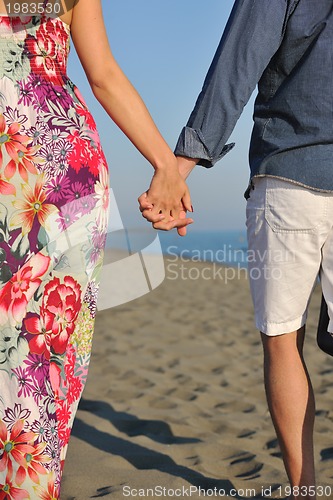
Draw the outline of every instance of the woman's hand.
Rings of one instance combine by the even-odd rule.
[[[149,188],[147,192],[143,193],[138,199],[142,215],[152,224],[155,229],[168,230],[175,228],[183,228],[192,223],[194,220],[186,218],[186,211],[193,212],[189,190],[185,182],[179,173],[176,161],[174,165],[156,169]]]
[[[178,234],[182,236],[186,236],[186,226],[194,221],[186,218],[186,211],[193,212],[193,208],[190,197],[189,191],[184,179],[186,179],[198,161],[197,159],[181,157],[177,157],[178,181],[180,177],[184,181],[179,183],[179,190],[177,193],[175,188],[177,179],[173,181],[171,175],[166,185],[170,186],[171,180],[171,190],[169,196],[167,193],[167,205],[173,202],[172,200],[176,201],[176,209],[171,211],[167,214],[168,210],[158,209],[159,203],[154,204],[152,200],[156,192],[155,188],[156,186],[158,191],[158,184],[161,180],[160,174],[160,170],[156,171],[149,190],[141,195],[138,199],[140,211],[145,218],[150,221],[155,229],[169,230],[177,227]],[[177,195],[181,202],[177,204]],[[182,196],[179,198],[179,193]],[[157,181],[156,185],[153,184]],[[156,178],[158,172],[158,177]]]
[[[150,203],[147,202],[148,192],[147,190],[138,198],[140,209],[144,218],[151,222],[154,228],[157,229],[168,231],[172,229],[177,228],[178,234],[182,236],[186,236],[186,226],[193,223],[193,219],[186,219],[186,210],[181,210],[179,214],[179,219],[175,220],[171,215],[168,223],[163,221],[164,216],[162,215],[159,217],[157,222],[153,222],[150,219],[151,215],[150,213],[153,207]]]

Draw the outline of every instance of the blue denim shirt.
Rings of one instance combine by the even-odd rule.
[[[177,155],[200,159],[199,165],[210,167],[227,153],[234,145],[226,143],[237,121],[257,84],[258,92],[254,108],[254,125],[251,139],[249,156],[251,176],[271,175],[284,178],[318,190],[333,191],[333,0],[236,0],[231,14],[194,109],[179,138],[175,151]]]

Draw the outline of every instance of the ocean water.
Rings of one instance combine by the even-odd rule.
[[[184,259],[188,259],[192,261],[203,261],[214,262],[230,266],[247,267],[247,243],[245,230],[213,231],[189,231],[185,237],[180,237],[175,234],[165,233],[159,234],[163,253],[172,257],[176,255]]]
[[[117,249],[126,250],[131,254],[135,253],[145,248],[153,243],[158,235],[163,254],[171,259],[178,256],[185,260],[214,262],[230,266],[241,267],[247,267],[247,249],[246,230],[210,231],[199,231],[189,228],[188,233],[185,237],[180,237],[175,231],[169,232],[135,229],[125,229],[109,232],[107,240],[107,247]]]

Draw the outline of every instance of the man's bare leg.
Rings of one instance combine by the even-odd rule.
[[[305,326],[297,331],[277,336],[271,337],[261,333],[264,351],[264,365],[265,387],[268,404],[281,449],[286,470],[291,486],[304,486],[302,494],[290,496],[292,500],[300,499],[313,500],[317,497],[308,488],[315,485],[314,455],[313,446],[313,433],[315,410],[314,394],[302,353],[304,340]],[[304,496],[305,492],[309,496]]]

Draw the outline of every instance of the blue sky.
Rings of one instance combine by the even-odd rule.
[[[171,148],[175,146],[180,130],[185,124],[192,109],[217,46],[232,6],[233,0],[146,0],[139,2],[135,0],[102,0],[105,22],[111,47],[118,62],[146,103],[155,121]],[[245,201],[243,197],[248,181],[248,146],[251,132],[253,100],[251,99],[233,133],[230,140],[236,142],[236,147],[210,170],[197,166],[189,179],[195,222],[190,230],[241,229],[245,227]],[[111,183],[124,225],[129,228],[146,226],[137,208],[137,197],[148,187],[153,170],[149,163],[141,156],[117,128],[93,96],[77,57],[72,46],[68,70],[69,75],[81,90],[96,121],[110,169]]]

